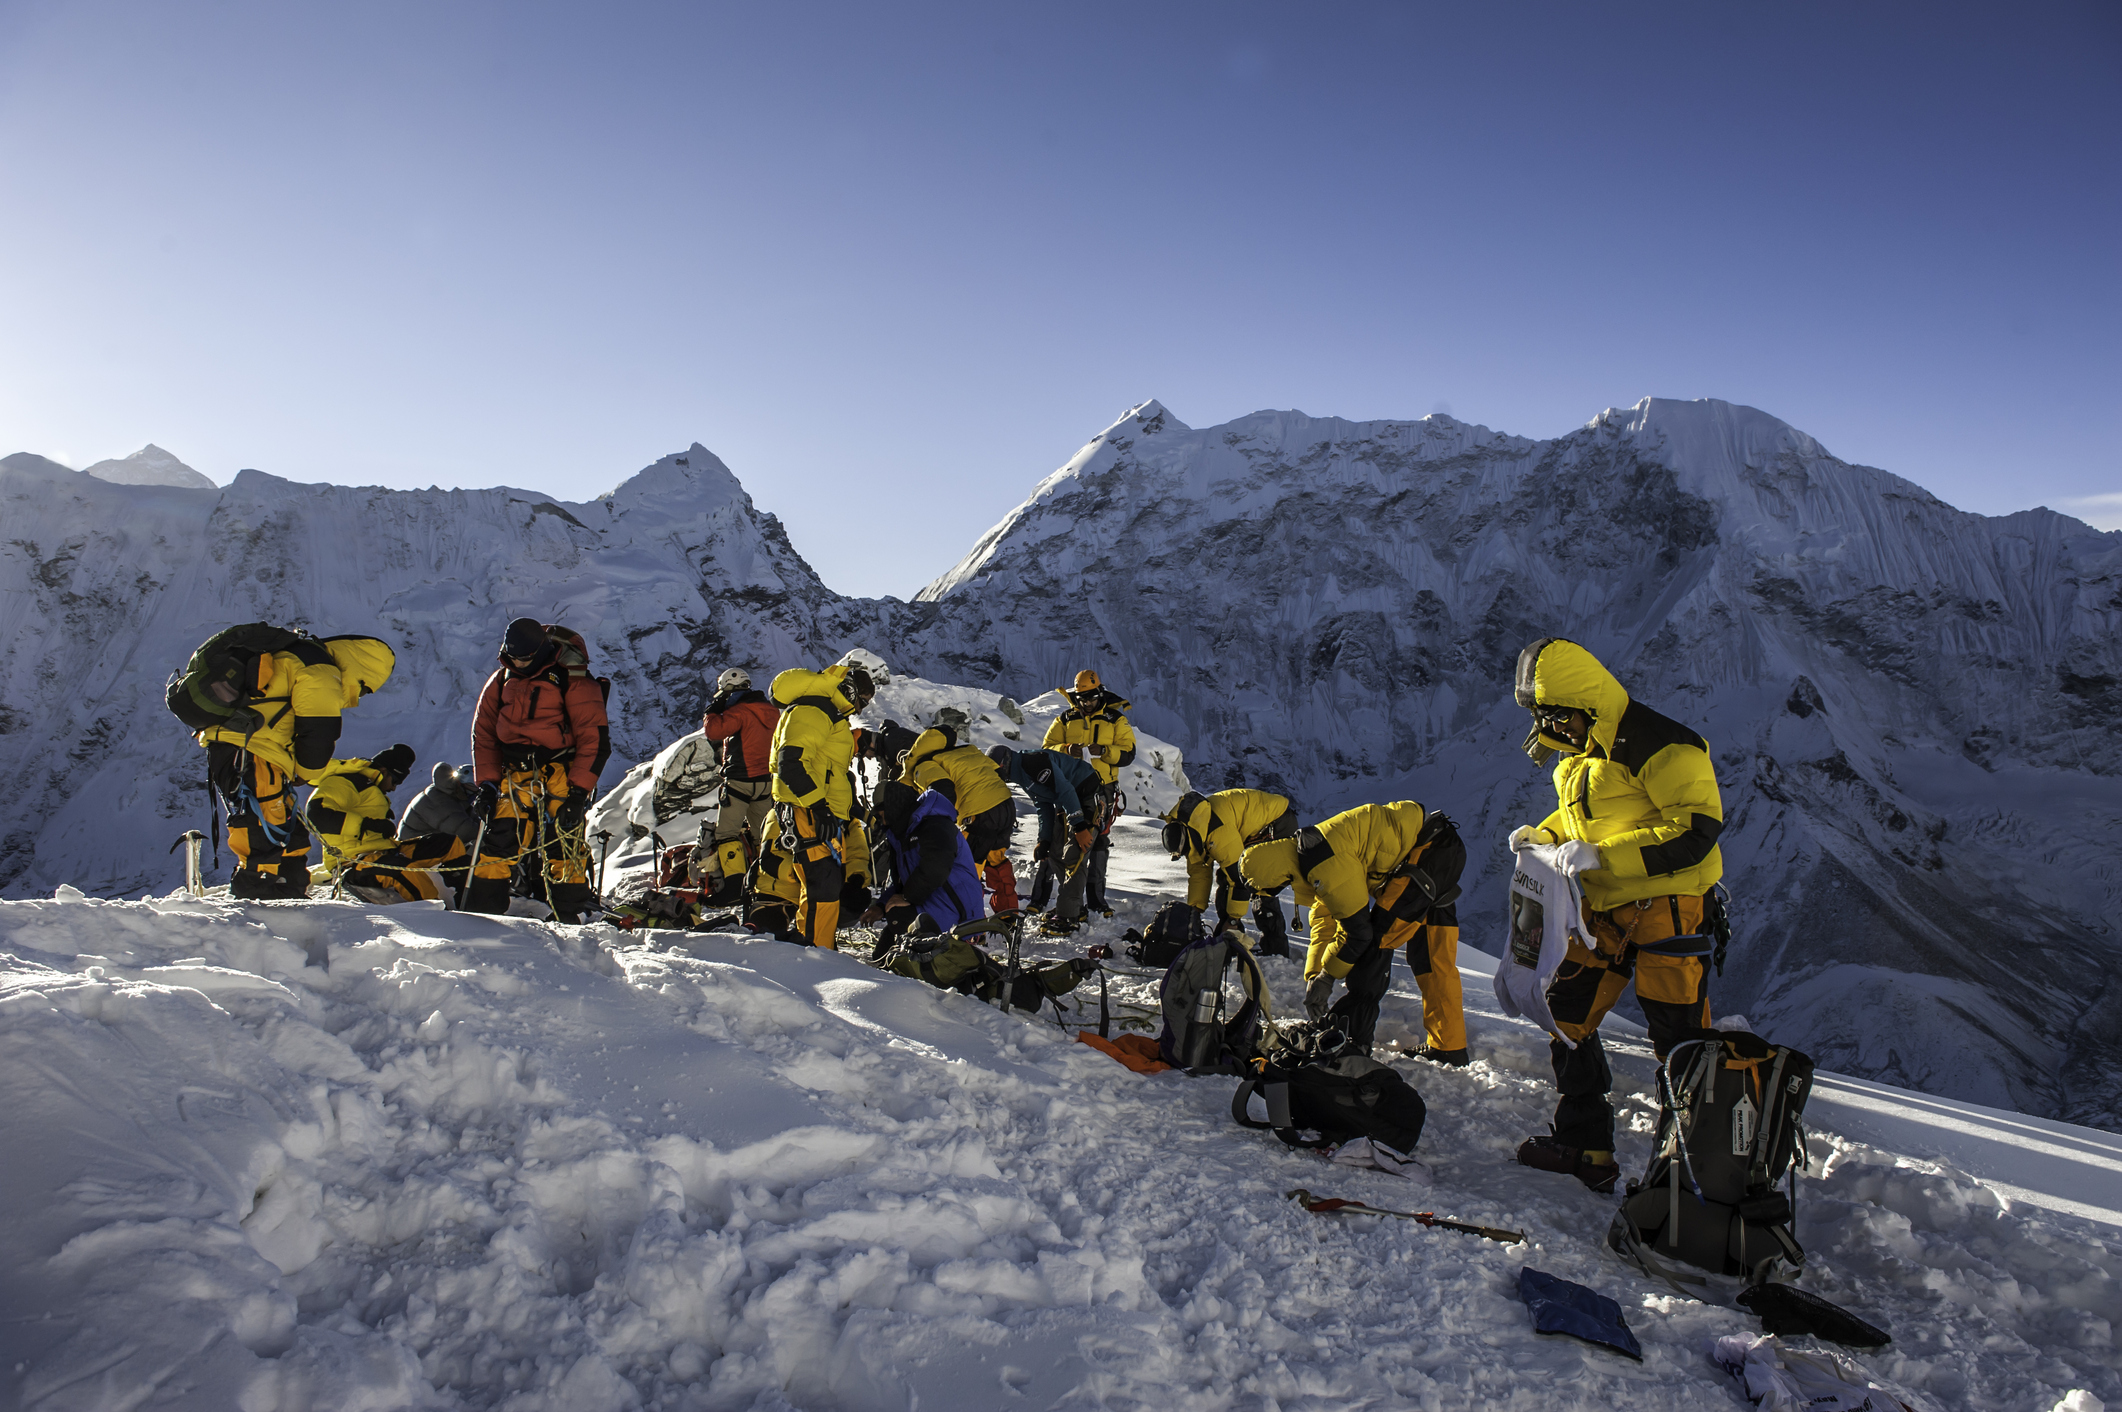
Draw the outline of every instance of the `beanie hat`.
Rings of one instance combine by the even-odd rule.
[[[550,639],[543,626],[535,618],[521,617],[510,622],[505,633],[500,655],[517,658],[534,658],[548,646]]]
[[[416,758],[415,752],[411,746],[399,742],[370,758],[371,765],[402,781],[410,772]]]

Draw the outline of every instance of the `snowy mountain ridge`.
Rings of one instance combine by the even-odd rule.
[[[0,889],[21,897],[69,882],[106,894],[170,884],[169,839],[202,819],[199,755],[161,709],[161,681],[215,627],[256,617],[390,637],[402,656],[391,684],[348,719],[350,749],[406,739],[425,760],[463,757],[468,709],[506,619],[526,611],[582,629],[614,687],[616,759],[606,781],[696,727],[709,673],[736,662],[766,673],[866,645],[909,674],[1030,700],[1091,665],[1132,701],[1138,726],[1179,746],[1197,787],[1280,787],[1314,816],[1365,798],[1411,795],[1458,817],[1474,848],[1463,920],[1474,944],[1497,946],[1495,838],[1552,808],[1552,789],[1516,750],[1525,726],[1508,686],[1518,648],[1553,633],[1584,641],[1641,697],[1709,737],[1726,793],[1725,851],[1742,933],[1716,994],[1840,1070],[2004,1107],[2110,1126],[2122,1096],[2122,999],[2115,928],[2122,878],[2102,843],[2122,809],[2122,538],[2042,510],[1994,519],[1957,512],[1899,476],[1844,463],[1773,416],[1731,404],[1650,399],[1549,441],[1514,437],[1443,417],[1369,423],[1268,411],[1198,431],[1148,402],[1096,437],[914,601],[845,599],[829,590],[719,460],[698,446],[658,461],[598,500],[565,503],[522,491],[393,491],[298,485],[250,471],[222,492],[113,486],[29,456],[1,461],[0,763],[26,784],[0,846]]]

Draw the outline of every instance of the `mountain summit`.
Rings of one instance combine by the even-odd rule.
[[[122,459],[107,459],[84,468],[84,473],[116,484],[173,486],[197,489],[218,489],[216,483],[155,444],[149,443],[140,450]]]

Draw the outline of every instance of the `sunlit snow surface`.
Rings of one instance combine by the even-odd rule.
[[[103,902],[67,894],[0,904],[0,1131],[7,1209],[0,1237],[0,1402],[34,1408],[656,1408],[1687,1409],[1743,1405],[1702,1353],[1706,1338],[1753,1329],[1750,1316],[1661,1293],[1602,1248],[1613,1201],[1512,1163],[1518,1140],[1543,1127],[1552,1101],[1542,1037],[1489,1011],[1481,956],[1468,956],[1474,1067],[1461,1073],[1400,1061],[1431,1107],[1421,1150],[1435,1185],[1331,1167],[1229,1121],[1230,1078],[1135,1077],[1061,1030],[870,970],[860,960],[741,935],[643,934],[347,903]],[[1812,1109],[1814,1175],[1800,1185],[1808,1286],[1892,1329],[1896,1344],[1864,1362],[1940,1406],[2050,1410],[2072,1388],[2122,1398],[2122,1168],[2112,1136],[1830,1079]],[[1646,1348],[1643,1365],[1532,1332],[1514,1282],[1526,1263],[1614,1294]],[[1120,915],[1040,954],[1066,956],[1139,922],[1178,879],[1145,819],[1121,823],[1112,880]],[[1388,1222],[1315,1218],[1281,1198],[1295,1187],[1527,1230],[1530,1249]],[[1646,1159],[1648,1052],[1616,1023],[1628,1168]],[[1380,1034],[1414,1040],[1420,1010],[1400,970]],[[1122,976],[1112,990],[1121,1014],[1141,1015],[1153,983]],[[1297,1001],[1295,963],[1267,960],[1279,1004]]]

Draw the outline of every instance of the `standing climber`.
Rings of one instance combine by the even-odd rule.
[[[1089,857],[1096,839],[1095,827],[1100,781],[1089,763],[1050,749],[1019,751],[998,745],[988,752],[1003,780],[1026,791],[1039,818],[1039,832],[1032,859],[1039,865],[1031,901],[1034,911],[1041,907],[1056,871],[1062,879],[1053,914],[1042,927],[1049,934],[1067,934],[1083,921]]]
[[[922,789],[902,781],[885,781],[876,790],[872,816],[889,862],[889,875],[877,878],[879,901],[872,913],[888,925],[876,943],[881,949],[913,926],[919,916],[926,916],[935,931],[945,931],[984,917],[983,892],[971,847],[956,826],[954,805],[937,789]]]
[[[1254,891],[1237,872],[1244,848],[1294,835],[1297,821],[1286,796],[1249,789],[1229,789],[1205,796],[1189,790],[1164,818],[1163,841],[1168,854],[1185,860],[1188,874],[1187,904],[1196,916],[1209,906],[1212,894],[1218,916],[1216,933],[1238,924],[1251,908]],[[1277,891],[1262,895],[1259,902],[1260,955],[1288,956],[1287,926]]]
[[[321,639],[261,622],[230,627],[208,639],[167,685],[166,703],[207,751],[208,782],[226,807],[230,845],[238,862],[229,884],[232,897],[252,899],[299,898],[307,895],[311,838],[294,801],[295,780],[316,781],[332,760],[343,712],[386,683],[395,664],[393,649],[377,638],[348,635]]]
[[[725,906],[741,903],[747,863],[746,832],[750,834],[754,853],[766,839],[774,810],[772,787],[772,746],[781,711],[763,693],[754,689],[749,672],[733,666],[720,674],[701,727],[707,739],[719,746],[722,780],[720,806],[713,832],[714,866],[721,880],[710,902]]]
[[[855,745],[848,719],[874,699],[875,687],[869,671],[858,662],[841,662],[818,671],[796,668],[781,672],[772,683],[771,698],[783,708],[772,741],[772,787],[783,845],[795,866],[799,891],[795,931],[813,946],[835,948],[843,889],[849,884],[848,833],[855,803],[850,773]]]
[[[1248,847],[1239,861],[1241,877],[1262,893],[1293,883],[1296,902],[1311,907],[1311,943],[1305,964],[1307,1014],[1332,1021],[1367,1054],[1373,1042],[1380,1003],[1389,988],[1392,954],[1404,948],[1423,997],[1427,1045],[1420,1057],[1460,1066],[1467,1061],[1462,995],[1456,956],[1458,929],[1455,903],[1466,852],[1451,820],[1412,801],[1359,805],[1288,837]],[[1345,980],[1346,994],[1328,1006],[1334,979]]]
[[[474,812],[487,823],[464,906],[473,912],[506,912],[511,879],[522,865],[529,896],[548,905],[558,920],[583,919],[592,904],[583,820],[611,747],[604,687],[589,671],[585,645],[578,633],[526,617],[509,623],[498,655],[500,664],[480,691],[473,724]]]
[[[1546,996],[1553,1017],[1574,1048],[1551,1036],[1551,1058],[1560,1096],[1550,1134],[1529,1138],[1517,1152],[1521,1164],[1576,1176],[1595,1191],[1610,1191],[1616,1179],[1611,1071],[1597,1031],[1632,976],[1654,1052],[1661,1061],[1682,1034],[1710,1025],[1706,934],[1722,924],[1711,895],[1722,874],[1723,807],[1712,760],[1704,737],[1635,700],[1587,649],[1565,639],[1547,637],[1523,649],[1516,668],[1515,696],[1534,718],[1524,747],[1537,765],[1559,755],[1553,774],[1559,807],[1542,822],[1513,831],[1511,845],[1565,844],[1563,863],[1583,888],[1583,917],[1597,950],[1573,943]]]
[[[1102,807],[1093,811],[1096,835],[1088,865],[1086,900],[1090,908],[1110,916],[1105,886],[1110,854],[1110,830],[1117,817],[1118,773],[1135,758],[1135,735],[1125,713],[1131,704],[1105,688],[1095,670],[1085,669],[1078,672],[1073,689],[1063,689],[1061,694],[1071,705],[1050,724],[1041,745],[1089,763],[1097,773]]]
[[[997,915],[1015,914],[1021,908],[1009,852],[1015,825],[1015,801],[991,758],[971,743],[969,714],[958,707],[944,706],[935,713],[933,724],[907,747],[901,780],[920,788],[934,790],[954,805],[957,820],[992,898],[992,908]]]

